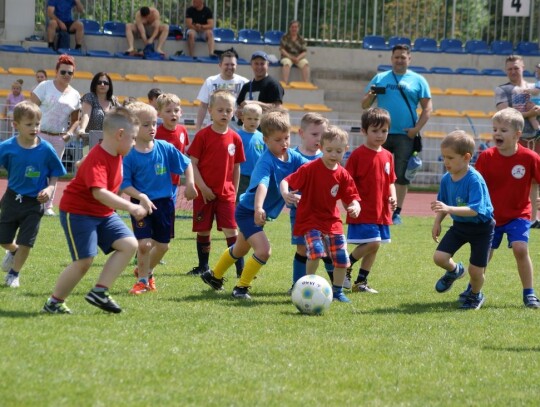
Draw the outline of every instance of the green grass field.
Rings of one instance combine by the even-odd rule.
[[[273,256],[252,285],[253,302],[238,302],[229,297],[236,280],[234,270],[229,270],[225,292],[214,293],[198,279],[184,275],[197,261],[190,220],[176,220],[176,238],[165,260],[156,270],[157,292],[137,297],[127,294],[135,280],[129,267],[110,291],[125,311],[118,315],[108,315],[84,302],[84,295],[94,283],[105,257],[97,256],[94,267],[67,301],[74,315],[43,315],[39,313],[61,270],[70,260],[58,218],[44,218],[36,246],[23,270],[20,289],[0,288],[0,336],[2,344],[0,394],[1,406],[145,406],[149,405],[200,406],[329,406],[348,405],[385,406],[498,406],[535,405],[540,384],[538,319],[540,314],[523,306],[519,279],[510,249],[499,249],[489,269],[484,290],[488,300],[480,311],[458,311],[456,298],[467,282],[463,279],[447,294],[437,294],[433,286],[442,273],[430,260],[436,245],[431,239],[431,218],[404,218],[404,225],[392,228],[392,244],[382,247],[369,283],[381,292],[377,295],[351,293],[352,305],[335,302],[324,316],[311,317],[298,314],[286,293],[290,285],[293,252],[287,215],[265,228],[273,244]],[[226,245],[222,235],[215,235],[211,259],[214,263]],[[531,248],[533,262],[540,264],[537,231],[533,230]],[[467,262],[468,249],[462,249],[455,259]],[[321,263],[319,275],[325,274]]]

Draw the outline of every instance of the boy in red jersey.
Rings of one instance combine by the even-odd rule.
[[[347,272],[347,278],[350,279],[354,264],[362,258],[361,264],[357,279],[352,286],[352,292],[362,292],[377,293],[377,291],[367,285],[367,278],[375,261],[377,253],[381,244],[390,242],[390,226],[392,222],[392,212],[396,207],[396,199],[394,163],[392,154],[382,147],[387,138],[390,125],[390,116],[386,110],[379,108],[371,108],[364,111],[361,119],[362,133],[365,137],[365,144],[353,151],[348,160],[345,167],[353,178],[362,200],[363,208],[358,218],[347,217],[346,221],[348,225],[347,239],[348,243],[358,244],[349,256],[351,265]]]
[[[533,308],[540,308],[540,302],[536,296],[533,287],[533,267],[528,249],[529,231],[531,223],[531,202],[529,197],[532,180],[540,184],[540,156],[533,151],[520,145],[519,141],[524,125],[523,115],[514,108],[504,108],[493,115],[493,139],[495,146],[483,151],[478,158],[475,167],[485,179],[493,205],[496,224],[490,254],[490,260],[495,250],[500,246],[504,234],[507,233],[508,247],[512,249],[516,262],[523,289],[523,301],[526,307]],[[460,302],[464,299],[470,290],[470,286],[460,296]]]
[[[197,251],[199,264],[190,271],[188,275],[201,275],[204,271],[209,270],[209,257],[211,245],[210,236],[214,217],[216,220],[218,230],[222,230],[225,235],[228,248],[236,243],[238,232],[234,214],[235,210],[236,192],[238,188],[240,176],[240,163],[245,162],[245,157],[241,137],[228,126],[233,116],[235,104],[235,97],[231,92],[220,90],[213,93],[209,101],[209,113],[212,120],[212,124],[200,130],[196,135],[188,151],[193,166],[195,183],[198,190],[198,196],[193,202],[193,231],[197,233]],[[241,275],[244,263],[242,257],[236,262],[237,276]]]
[[[131,231],[114,210],[125,210],[137,219],[142,219],[153,210],[126,200],[117,195],[122,181],[122,157],[130,151],[139,127],[138,119],[124,107],[117,107],[106,114],[103,126],[104,135],[102,142],[94,147],[81,164],[76,175],[67,186],[60,202],[60,219],[67,241],[73,262],[66,267],[57,280],[52,296],[46,302],[42,311],[46,313],[67,314],[72,313],[64,301],[90,268],[96,255],[99,246],[105,254],[112,253],[107,260],[95,286],[85,297],[87,302],[107,312],[120,313],[121,309],[109,294],[108,290],[127,265],[137,249],[137,241]]]
[[[333,261],[334,269],[333,276],[333,297],[335,301],[350,302],[343,292],[343,284],[349,261],[346,242],[337,201],[342,200],[349,216],[353,218],[357,218],[360,212],[359,196],[354,181],[347,171],[340,164],[348,147],[348,134],[336,126],[328,126],[321,138],[321,145],[322,157],[300,167],[297,171],[283,179],[280,184],[280,192],[287,203],[297,205],[296,218],[292,235],[305,237],[308,260],[306,264],[306,274],[315,274],[319,263],[319,259],[329,256]],[[301,190],[301,197],[295,194]]]

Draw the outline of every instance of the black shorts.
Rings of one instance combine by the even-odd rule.
[[[16,244],[33,247],[38,233],[41,219],[44,213],[44,205],[37,201],[35,197],[22,196],[8,188],[0,203],[0,244],[11,244],[17,234]]]

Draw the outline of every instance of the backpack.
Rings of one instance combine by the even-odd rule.
[[[61,30],[59,32],[58,30],[57,38],[56,49],[69,49],[70,47],[70,37],[69,32]]]

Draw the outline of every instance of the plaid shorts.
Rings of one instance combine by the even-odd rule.
[[[304,235],[306,241],[307,257],[312,260],[329,256],[332,260],[335,268],[348,268],[350,265],[349,256],[347,250],[347,245],[345,237],[343,234],[324,234],[317,230],[311,230]]]

